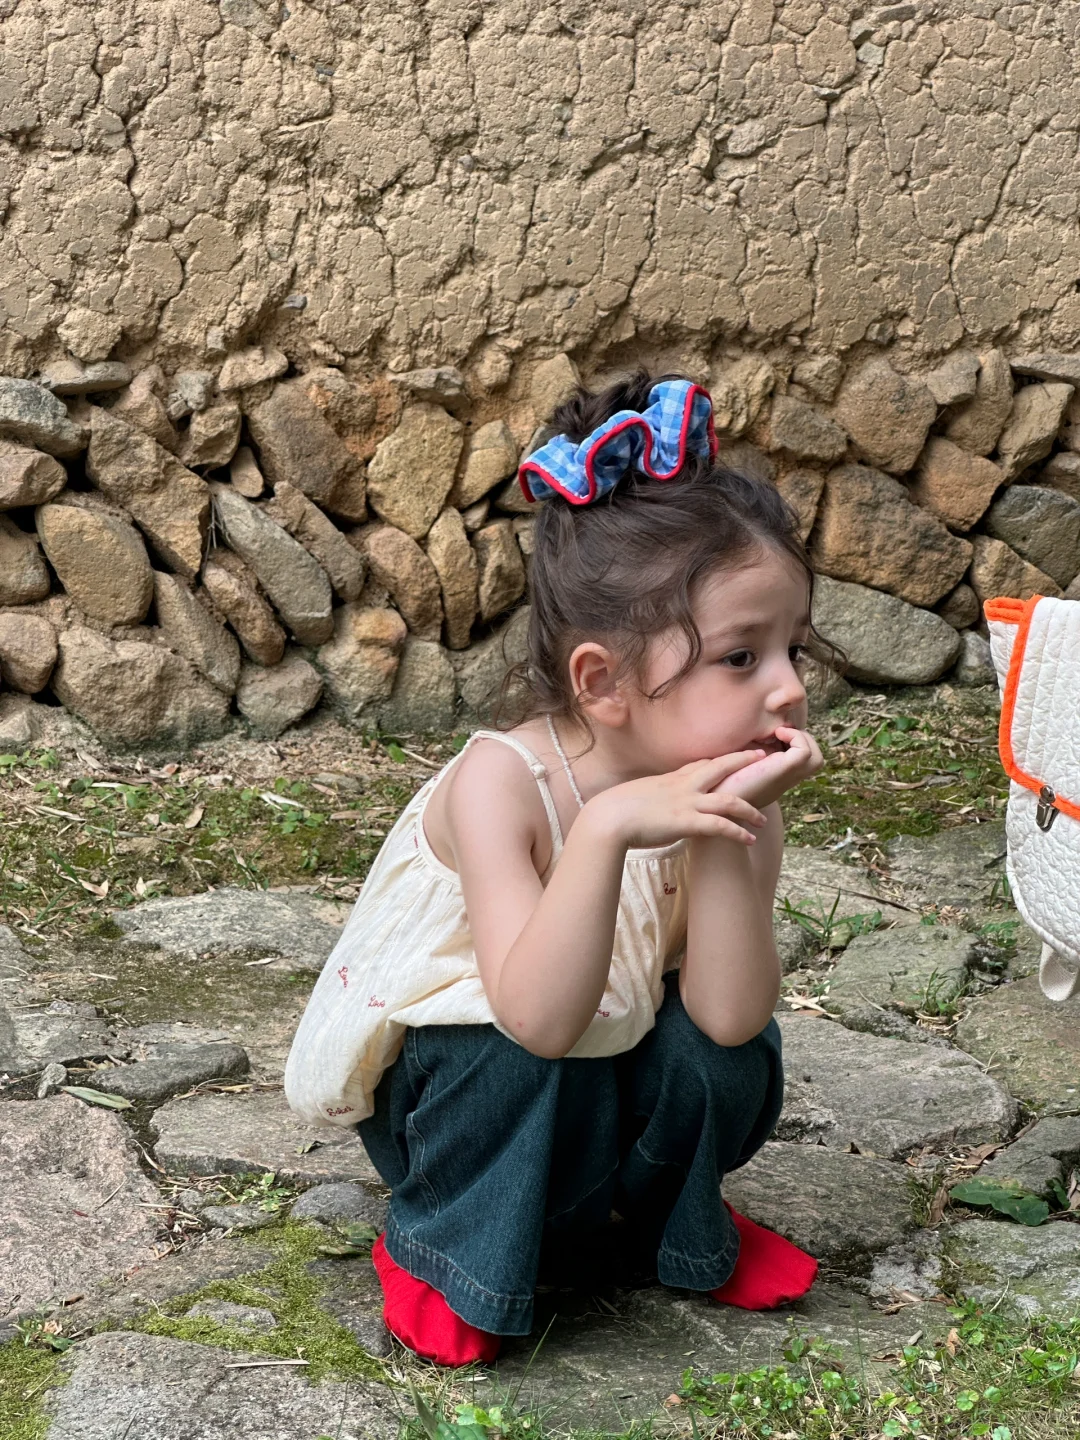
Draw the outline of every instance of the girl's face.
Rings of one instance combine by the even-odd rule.
[[[632,735],[647,769],[658,774],[688,763],[750,748],[786,749],[774,736],[778,726],[805,727],[806,693],[801,675],[809,631],[809,584],[797,562],[765,545],[757,559],[742,569],[719,573],[703,583],[694,611],[703,642],[702,654],[692,671],[661,699],[650,701],[645,697],[678,671],[687,653],[687,641],[680,631],[656,638],[649,650],[642,689],[630,701]]]

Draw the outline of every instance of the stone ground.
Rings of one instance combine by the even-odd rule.
[[[350,906],[329,887],[254,889],[232,884],[140,899],[116,909],[88,883],[85,903],[55,922],[13,904],[0,944],[0,1341],[70,1344],[40,1397],[39,1429],[53,1440],[260,1436],[275,1440],[397,1435],[408,1375],[432,1383],[386,1336],[368,1246],[385,1213],[385,1191],[357,1139],[301,1125],[285,1107],[280,1078],[292,1027]],[[535,1335],[510,1344],[477,1393],[520,1389],[519,1404],[545,1407],[551,1427],[626,1427],[653,1415],[662,1428],[685,1428],[673,1396],[687,1367],[706,1375],[778,1363],[795,1332],[834,1344],[841,1359],[873,1368],[917,1337],[940,1340],[953,1324],[945,1299],[963,1293],[1021,1321],[1040,1316],[1071,1320],[1080,1310],[1080,1226],[1073,1223],[1080,1156],[1080,1000],[1051,1009],[1032,978],[1038,949],[1010,909],[1002,882],[1003,826],[990,810],[979,823],[889,838],[852,828],[826,845],[792,844],[785,861],[776,926],[788,972],[779,1008],[789,1085],[777,1136],[724,1187],[733,1205],[813,1252],[823,1264],[821,1278],[805,1301],[775,1314],[746,1314],[651,1285],[542,1292]],[[975,1176],[1004,1178],[1045,1199],[1052,1218],[1035,1229],[948,1200],[948,1186]],[[231,774],[259,790],[291,752],[257,747],[230,755]],[[90,750],[53,757],[61,775],[108,773]],[[307,771],[334,780],[317,730]],[[803,837],[821,818],[804,804],[793,832]],[[372,791],[368,751],[350,769]]]

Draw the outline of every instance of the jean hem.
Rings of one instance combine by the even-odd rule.
[[[657,1272],[660,1282],[667,1286],[695,1291],[710,1291],[721,1287],[730,1277],[734,1270],[739,1254],[739,1245],[737,1235],[734,1242],[712,1256],[698,1260],[660,1248],[657,1258]]]
[[[388,1218],[383,1242],[392,1260],[410,1275],[430,1285],[441,1294],[452,1311],[467,1323],[490,1334],[513,1336],[529,1334],[532,1328],[534,1295],[514,1296],[491,1292],[470,1277],[450,1258],[405,1234],[392,1219]]]

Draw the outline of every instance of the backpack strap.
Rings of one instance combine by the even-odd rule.
[[[1042,947],[1039,970],[1040,987],[1048,999],[1055,1002],[1063,1002],[1075,994],[1080,987],[1080,971],[1065,964],[1054,949],[1048,944],[1044,942]]]

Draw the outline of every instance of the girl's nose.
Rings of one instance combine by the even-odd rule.
[[[781,665],[779,673],[774,679],[767,702],[768,709],[773,713],[781,714],[802,704],[806,699],[806,691],[804,683],[798,671],[788,658]]]

